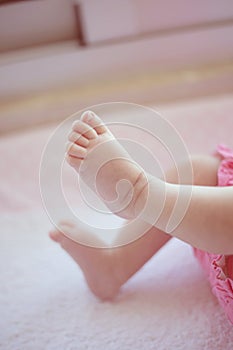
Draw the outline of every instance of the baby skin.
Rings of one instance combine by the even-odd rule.
[[[193,185],[190,203],[182,221],[173,231],[168,233],[166,229],[167,222],[172,212],[179,192],[178,176],[176,168],[168,170],[165,181],[148,175],[133,161],[125,150],[118,142],[100,118],[92,112],[87,112],[82,115],[81,119],[75,122],[69,135],[69,142],[67,146],[67,161],[79,174],[83,180],[102,200],[113,213],[129,220],[134,221],[132,225],[123,227],[120,236],[132,236],[134,229],[146,233],[136,240],[126,245],[113,248],[95,248],[80,244],[68,238],[69,233],[75,231],[76,235],[89,235],[94,244],[97,239],[88,232],[79,232],[79,228],[67,222],[60,223],[61,231],[57,230],[50,231],[50,236],[53,240],[61,245],[80,267],[92,292],[102,300],[113,299],[118,293],[121,286],[133,275],[172,237],[177,237],[199,248],[218,254],[233,254],[233,220],[230,211],[233,192],[231,188],[221,188],[215,187],[217,183],[217,171],[220,160],[214,157],[206,156],[194,156],[190,159],[193,170],[193,184],[182,184],[186,186]],[[189,165],[185,160],[178,170],[187,173]],[[163,207],[157,204],[161,198],[165,199]],[[166,188],[166,195],[164,198],[164,188]],[[99,247],[102,242],[96,242]]]
[[[130,219],[135,218],[136,214],[134,211],[136,207],[136,202],[140,194],[147,187],[147,177],[143,170],[134,162],[126,151],[115,138],[110,131],[96,115],[92,112],[82,114],[81,120],[76,121],[73,125],[73,129],[69,137],[69,142],[67,145],[67,161],[78,172],[85,183],[94,191],[95,191],[102,200],[109,208],[114,213],[124,218]]]

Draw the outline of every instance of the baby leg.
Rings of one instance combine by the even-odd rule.
[[[142,237],[124,246],[114,248],[104,249],[88,247],[75,242],[70,239],[57,230],[51,232],[50,237],[55,241],[59,243],[76,262],[82,270],[85,276],[87,282],[90,288],[95,295],[102,300],[114,298],[122,285],[144,265],[171,237],[155,227],[151,227]],[[194,184],[202,186],[215,186],[217,183],[217,171],[219,164],[219,159],[207,156],[195,156],[191,158],[194,175]],[[146,223],[135,221],[135,224],[131,225],[131,232],[127,231],[127,225],[122,230],[121,235],[129,237],[134,234],[133,229],[140,229],[145,233]],[[178,183],[178,176],[175,168],[167,172],[166,181],[172,183]],[[72,230],[78,231],[79,229],[67,224],[63,226],[64,232]],[[182,164],[181,171],[185,172],[188,167],[187,161]],[[116,244],[121,241],[121,236]],[[85,234],[90,235],[87,231]]]

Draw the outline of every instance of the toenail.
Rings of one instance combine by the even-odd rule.
[[[94,112],[90,111],[88,111],[86,119],[87,121],[91,121],[94,117],[95,119],[95,115],[96,116]]]
[[[87,111],[83,112],[80,118],[81,121],[88,121],[90,111]]]

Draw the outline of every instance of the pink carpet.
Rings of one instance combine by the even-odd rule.
[[[39,165],[42,150],[53,128],[45,127],[31,131],[4,137],[0,140],[0,171],[1,175],[0,190],[0,223],[1,227],[0,244],[0,284],[1,288],[0,301],[0,348],[5,350],[10,349],[91,349],[125,349],[165,350],[176,349],[231,350],[233,342],[233,328],[226,318],[211,291],[205,276],[188,245],[173,239],[136,274],[123,288],[115,303],[101,303],[88,290],[81,272],[74,262],[54,243],[49,240],[47,233],[51,225],[42,207],[38,183]],[[229,95],[159,107],[163,115],[173,123],[184,139],[191,153],[205,152],[210,153],[214,150],[217,143],[224,142],[233,148],[233,97]]]

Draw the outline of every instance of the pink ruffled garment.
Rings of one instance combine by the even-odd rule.
[[[196,248],[194,248],[194,253],[197,258],[200,262],[203,268],[207,273],[212,289],[213,294],[216,296],[220,304],[224,310],[230,321],[233,325],[233,255],[221,255],[211,254]],[[218,171],[218,186],[233,186],[233,151],[221,143],[217,148],[217,155],[220,155],[222,159]]]

